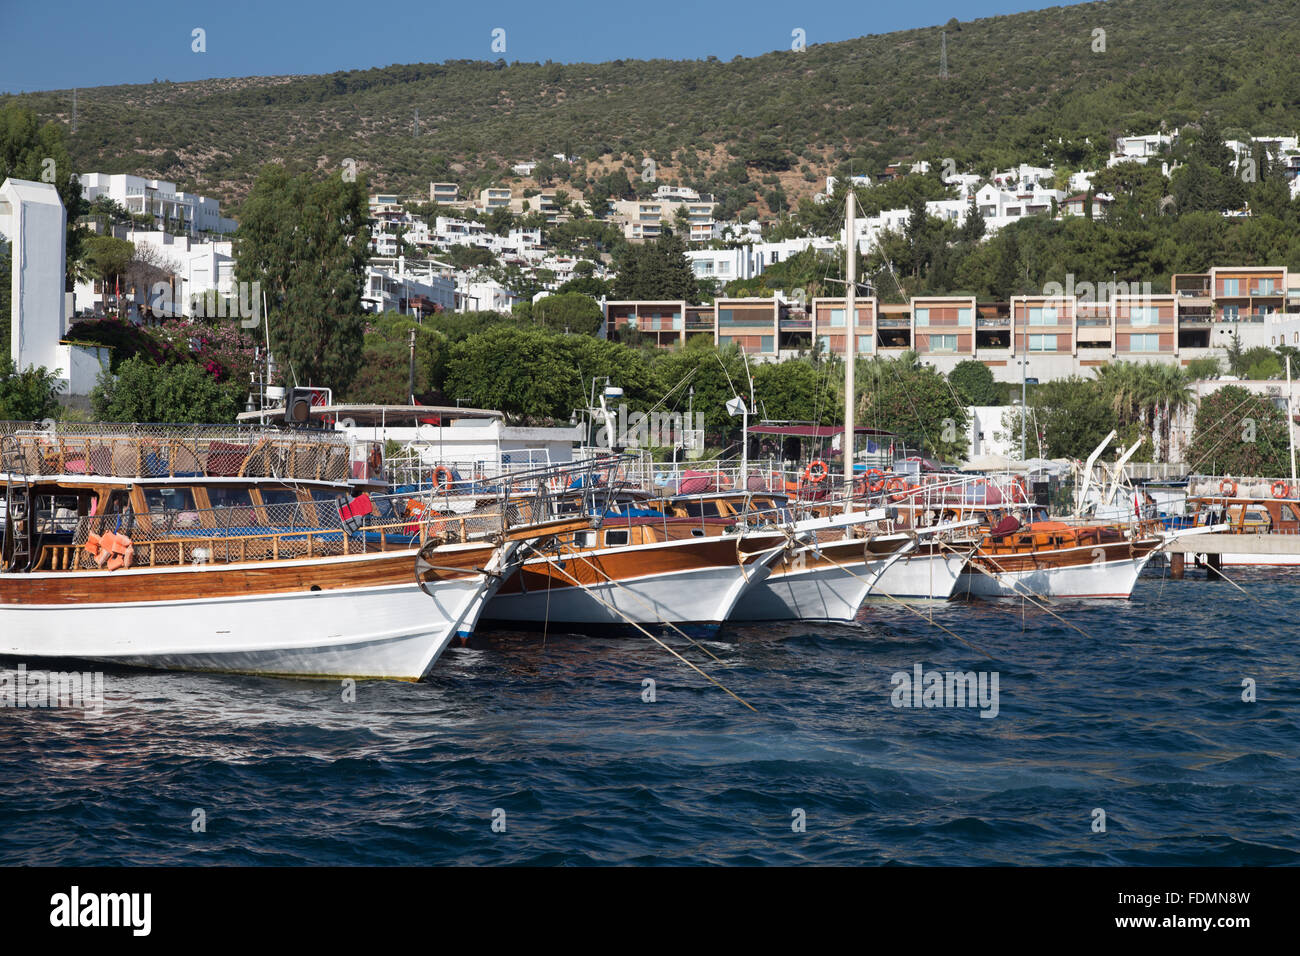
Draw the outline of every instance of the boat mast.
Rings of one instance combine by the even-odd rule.
[[[842,448],[844,459],[845,511],[849,512],[854,476],[854,438],[856,335],[856,237],[855,194],[851,178],[847,192],[845,237],[846,265],[845,325],[846,333],[845,368],[845,415]]]
[[[1286,357],[1287,380],[1288,384],[1287,395],[1287,419],[1290,456],[1291,483],[1292,489],[1296,487],[1297,480],[1296,469],[1296,453],[1294,433],[1294,421],[1293,398],[1290,355]]]

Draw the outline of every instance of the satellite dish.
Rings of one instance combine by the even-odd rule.
[[[743,399],[737,396],[730,400],[726,404],[726,408],[730,415],[734,416],[738,415],[742,415],[746,413],[746,408]]]

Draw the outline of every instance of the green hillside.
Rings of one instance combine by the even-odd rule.
[[[655,160],[660,178],[711,190],[725,199],[724,214],[769,196],[778,183],[790,205],[835,170],[876,171],[897,158],[946,156],[981,167],[1037,158],[1077,167],[1103,156],[1115,135],[1177,125],[1211,111],[1225,131],[1292,132],[1300,115],[1300,73],[1295,67],[1300,35],[1294,0],[1113,0],[886,34],[729,61],[620,61],[574,65],[461,61],[294,77],[268,77],[80,89],[77,130],[68,143],[77,168],[156,175],[236,203],[248,192],[258,167],[272,159],[333,168],[352,157],[376,187],[423,194],[430,179],[457,179],[468,189],[511,176],[509,164],[561,152],[584,158],[574,171],[560,170],[561,183],[580,189],[621,165],[635,182],[644,156]],[[12,96],[46,118],[71,119],[71,90]],[[939,78],[941,30],[947,33],[948,79]],[[1095,52],[1097,28],[1105,31],[1105,52]],[[418,108],[421,134],[414,137],[411,123]]]

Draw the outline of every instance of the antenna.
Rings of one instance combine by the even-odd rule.
[[[939,77],[942,79],[947,79],[949,75],[948,73],[946,43],[946,30],[941,32],[941,56]]]

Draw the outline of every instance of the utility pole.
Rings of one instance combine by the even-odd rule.
[[[413,327],[409,333],[409,366],[408,389],[408,396],[409,404],[414,405],[416,404],[414,393],[415,377],[415,355],[416,331]]]
[[[1026,379],[1028,358],[1027,354],[1022,354],[1019,361],[1022,371],[1021,429],[1020,456],[1021,463],[1026,460],[1026,430],[1027,414],[1026,391]]]
[[[948,79],[948,72],[946,46],[946,30],[941,32],[941,59],[939,77],[942,79]]]

